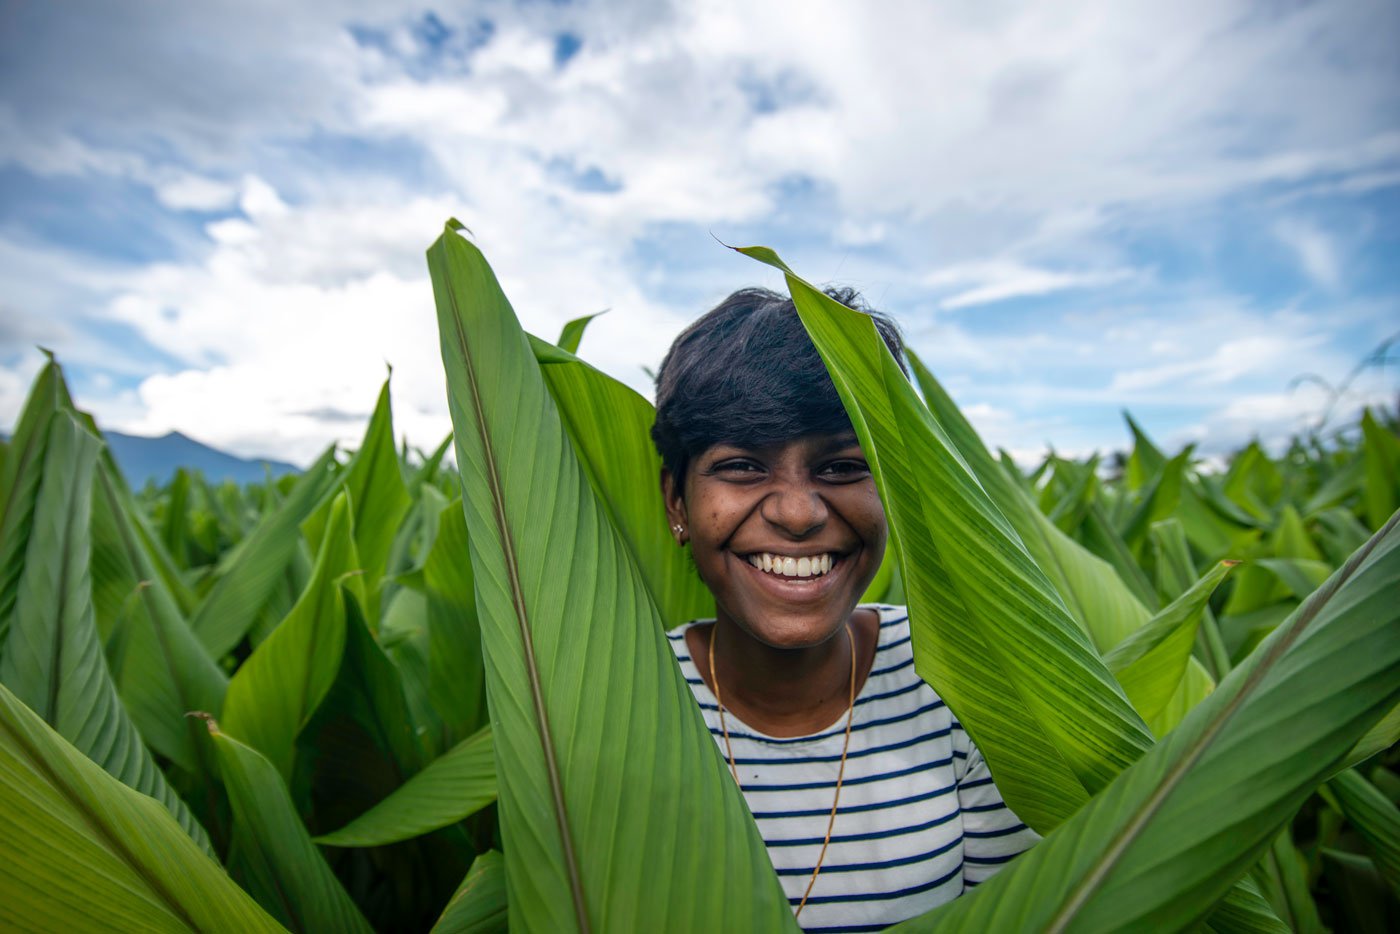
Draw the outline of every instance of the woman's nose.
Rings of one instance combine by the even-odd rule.
[[[760,512],[766,521],[796,538],[804,537],[825,525],[829,514],[827,504],[813,483],[801,481],[779,482],[764,500]]]

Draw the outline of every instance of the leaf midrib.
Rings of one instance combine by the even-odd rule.
[[[562,784],[554,753],[523,591],[519,576],[512,534],[507,521],[504,500],[493,447],[486,424],[475,367],[463,327],[455,289],[449,280],[444,290],[451,308],[455,335],[466,370],[477,432],[483,446],[488,485],[492,498],[493,511],[505,556],[512,601],[522,639],[533,704],[539,725],[541,742],[553,798],[556,818],[577,921],[582,932],[590,930],[563,793]],[[457,236],[454,232],[443,236]]]
[[[1309,627],[1329,601],[1355,573],[1377,545],[1400,521],[1399,511],[1350,558],[1340,571],[1305,602],[1292,626],[1272,645],[1256,667],[1250,672],[1241,688],[1165,776],[1137,814],[1111,843],[1045,928],[1047,932],[1063,932],[1117,864],[1119,858],[1135,840],[1170,795],[1210,747],[1221,732],[1262,681]]]

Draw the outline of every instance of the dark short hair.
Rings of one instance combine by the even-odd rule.
[[[657,373],[657,413],[651,434],[664,465],[681,485],[690,459],[721,442],[758,445],[784,442],[810,434],[850,431],[851,425],[833,383],[790,298],[760,287],[738,290],[688,327],[674,342]],[[824,292],[841,304],[869,315],[906,376],[900,331],[890,318],[871,309],[854,289],[836,288]]]

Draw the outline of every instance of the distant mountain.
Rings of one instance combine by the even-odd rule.
[[[134,436],[108,430],[103,432],[112,453],[128,482],[135,489],[141,489],[149,480],[161,484],[168,482],[178,468],[201,471],[209,482],[218,483],[228,479],[240,484],[263,481],[266,476],[264,464],[269,466],[274,476],[300,472],[298,467],[283,462],[243,459],[196,441],[175,431],[160,437]]]

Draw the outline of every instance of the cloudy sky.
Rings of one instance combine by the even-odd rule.
[[[901,322],[909,338],[991,442],[1030,460],[1048,443],[1074,455],[1124,446],[1126,407],[1164,444],[1220,453],[1255,434],[1276,442],[1322,412],[1327,394],[1304,373],[1336,385],[1400,324],[1400,6],[1391,0],[956,2],[488,2],[403,6],[366,2],[2,2],[0,6],[0,430],[12,425],[45,346],[59,354],[78,398],[105,426],[150,435],[174,429],[235,452],[306,462],[332,439],[355,440],[390,363],[398,428],[419,446],[433,446],[449,429],[424,251],[451,215],[471,226],[527,329],[552,338],[567,319],[608,308],[586,336],[581,355],[650,396],[646,375],[684,324],[738,286],[781,281],[718,243],[773,245],[809,280],[854,286]],[[1356,378],[1341,407],[1396,399],[1396,362]]]

